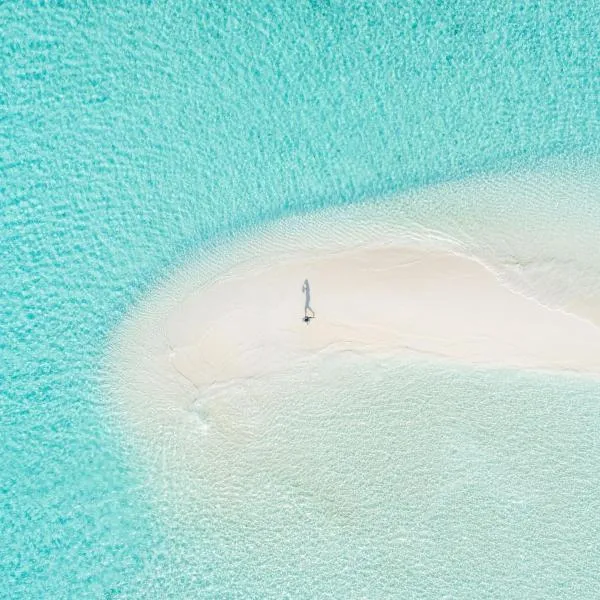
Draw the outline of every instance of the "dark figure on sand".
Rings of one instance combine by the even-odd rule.
[[[303,320],[308,324],[311,319],[315,318],[315,314],[313,310],[310,305],[311,300],[310,291],[310,286],[308,280],[309,279],[305,279],[302,289],[302,291],[305,295],[305,299],[304,316]]]

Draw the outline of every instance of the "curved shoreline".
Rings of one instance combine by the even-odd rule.
[[[108,385],[111,396],[118,399],[118,411],[151,438],[160,424],[198,423],[203,403],[215,395],[222,398],[228,386],[244,386],[244,382],[298,369],[299,378],[307,375],[300,366],[347,352],[407,360],[412,357],[441,358],[465,364],[600,375],[600,330],[593,317],[599,309],[584,293],[578,299],[578,314],[551,307],[505,284],[483,256],[471,255],[469,241],[458,241],[447,234],[404,218],[401,202],[387,202],[330,209],[313,215],[288,218],[214,248],[194,263],[186,265],[136,307],[112,337],[108,358]],[[433,205],[445,198],[472,201],[487,194],[515,195],[527,185],[546,190],[572,190],[575,197],[589,182],[567,181],[552,174],[529,179],[517,176],[502,180],[481,179],[424,190],[410,199],[413,204]],[[302,288],[305,279],[309,279],[315,320],[303,322],[305,297]],[[199,421],[202,428],[210,426],[203,415]]]

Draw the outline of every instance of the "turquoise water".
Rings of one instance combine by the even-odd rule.
[[[563,415],[571,434],[560,439],[561,423],[550,420],[546,450],[565,468],[555,480],[548,474],[541,486],[564,486],[559,515],[542,513],[518,551],[513,531],[497,551],[504,562],[479,564],[466,576],[466,545],[456,557],[446,549],[432,556],[427,541],[445,532],[454,540],[445,523],[411,538],[422,557],[410,576],[398,577],[384,556],[368,555],[364,569],[350,569],[360,557],[348,557],[350,590],[322,566],[313,573],[296,560],[284,568],[261,552],[230,554],[232,545],[219,543],[230,533],[230,523],[214,523],[187,536],[169,521],[169,505],[149,498],[147,474],[134,458],[133,442],[115,434],[100,387],[99,359],[104,353],[107,336],[133,302],[182,261],[197,254],[213,240],[287,214],[369,199],[477,173],[521,168],[554,158],[572,163],[600,156],[599,14],[593,2],[408,4],[330,2],[217,4],[10,2],[0,4],[0,259],[0,438],[3,450],[0,495],[0,594],[8,598],[129,597],[257,597],[281,594],[293,597],[439,597],[442,591],[460,598],[519,597],[535,581],[537,597],[598,597],[598,533],[589,517],[599,508],[591,456],[598,458],[596,386],[580,383],[527,382],[506,374],[484,379],[496,398],[521,398],[535,417]],[[427,220],[459,232],[486,226],[500,215],[508,224],[511,211],[472,202],[407,207],[407,219]],[[600,227],[600,206],[588,201],[583,210],[561,195],[548,199],[549,213],[571,239],[584,221],[589,240]],[[482,385],[458,375],[465,397],[480,398]],[[556,533],[549,546],[532,542],[545,522]],[[524,464],[543,470],[534,446]],[[469,538],[477,524],[477,513],[463,530]],[[343,560],[334,545],[328,559]],[[534,228],[537,215],[522,209]],[[577,460],[564,459],[571,447]],[[486,500],[475,505],[485,515]],[[550,518],[563,515],[562,527]],[[493,542],[481,538],[479,550]],[[562,439],[555,450],[549,440]]]

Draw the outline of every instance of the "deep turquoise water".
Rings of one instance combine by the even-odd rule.
[[[571,161],[600,156],[599,78],[600,16],[594,3],[403,3],[317,2],[271,3],[241,1],[228,6],[211,3],[1,3],[0,8],[0,374],[2,465],[0,483],[0,594],[8,598],[127,597],[254,597],[276,595],[277,586],[292,597],[335,595],[324,570],[314,577],[291,566],[288,584],[277,578],[279,567],[253,579],[253,559],[226,556],[210,531],[183,542],[159,514],[147,491],[146,473],[132,458],[131,442],[115,436],[99,386],[99,365],[107,336],[128,308],[171,269],[219,237],[291,213],[374,198],[444,180],[531,165],[553,157]],[[573,531],[572,570],[542,561],[547,577],[536,578],[538,597],[597,597],[598,538],[589,521],[584,535]],[[567,399],[573,428],[580,418],[593,419],[581,451],[598,453],[596,387],[564,384],[553,392],[515,381],[499,389],[531,400],[539,413],[539,398]],[[542,567],[532,559],[519,571],[487,567],[486,575],[457,576],[456,598],[523,597],[524,586]],[[382,586],[378,594],[433,598],[450,590],[455,560],[442,553],[434,562],[422,561],[434,575],[400,579],[396,591]],[[370,572],[353,587],[357,596],[376,597],[388,564],[372,556]],[[463,218],[459,204],[428,206],[423,214],[450,226]],[[578,515],[597,513],[598,494],[588,487],[583,505],[562,501]],[[503,209],[467,205],[481,224]],[[586,227],[600,228],[600,208],[586,205]],[[571,206],[556,198],[557,215],[572,214]]]

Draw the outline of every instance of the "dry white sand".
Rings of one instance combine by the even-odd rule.
[[[474,260],[451,253],[417,248],[372,246],[333,252],[324,256],[311,256],[286,260],[286,256],[273,256],[271,265],[246,263],[243,271],[226,273],[212,285],[188,297],[163,316],[164,353],[169,355],[169,366],[202,390],[216,384],[259,376],[282,369],[292,369],[298,360],[321,353],[347,351],[403,354],[414,353],[468,362],[541,369],[600,372],[600,329],[574,315],[550,309],[503,286],[490,271]],[[312,308],[316,316],[308,324],[303,321],[305,297],[302,289],[305,278],[310,282]]]

